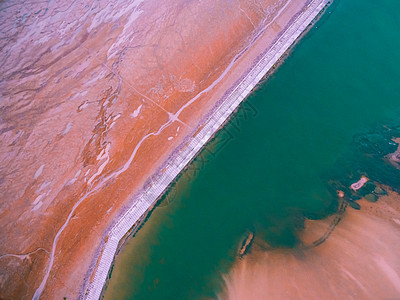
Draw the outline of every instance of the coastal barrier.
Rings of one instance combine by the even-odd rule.
[[[239,105],[258,83],[279,60],[319,14],[331,0],[313,0],[308,5],[292,22],[284,31],[272,46],[259,60],[243,78],[239,83],[214,110],[208,118],[201,129],[189,141],[167,164],[163,171],[151,183],[145,190],[134,199],[134,204],[128,208],[113,226],[106,235],[107,237],[104,242],[98,260],[98,264],[91,282],[87,282],[82,297],[83,299],[96,300],[100,297],[115,256],[119,243],[134,225],[156,202],[181,171],[187,166],[196,155],[211,138],[217,132]]]

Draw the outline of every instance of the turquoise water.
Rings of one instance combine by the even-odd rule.
[[[365,132],[377,125],[396,120],[400,112],[400,51],[400,1],[386,0],[339,0],[333,4],[318,23],[296,47],[291,55],[273,76],[247,99],[237,114],[180,178],[138,233],[128,241],[117,258],[105,296],[106,299],[196,299],[215,298],[221,288],[222,278],[237,257],[237,250],[247,230],[251,230],[274,247],[296,247],[297,234],[302,228],[304,217],[321,218],[335,211],[337,202],[326,181],[339,159],[346,162],[347,153],[352,151],[353,135]]]

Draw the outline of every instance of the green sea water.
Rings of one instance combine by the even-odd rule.
[[[318,23],[293,50],[290,56],[274,75],[250,96],[231,120],[177,181],[137,234],[129,239],[117,257],[105,295],[105,299],[199,299],[216,298],[223,284],[222,278],[237,258],[237,251],[247,231],[251,230],[273,247],[296,247],[297,233],[302,229],[304,217],[323,218],[337,209],[337,199],[330,191],[327,182],[331,169],[340,174],[337,161],[346,161],[346,153],[352,151],[353,137],[378,125],[400,120],[400,1],[388,0],[335,0]],[[351,166],[354,162],[349,159],[346,163]]]

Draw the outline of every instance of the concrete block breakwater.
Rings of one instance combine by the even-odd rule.
[[[217,131],[264,76],[277,62],[329,2],[329,0],[313,0],[293,21],[280,36],[270,49],[266,52],[232,91],[213,112],[209,117],[199,132],[189,140],[189,142],[173,157],[164,170],[143,192],[136,197],[135,202],[119,219],[113,226],[107,234],[108,238],[104,243],[98,262],[92,282],[88,283],[83,299],[99,299],[108,274],[120,241],[132,227],[156,202],[176,177],[188,164]]]

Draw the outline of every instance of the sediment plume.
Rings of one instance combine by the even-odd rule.
[[[277,249],[266,251],[261,247],[265,242],[256,240],[250,253],[242,259],[238,259],[231,271],[225,278],[225,289],[219,298],[232,300],[247,299],[386,299],[396,299],[400,297],[400,258],[397,251],[400,247],[400,195],[394,192],[389,192],[388,196],[383,196],[376,202],[369,202],[364,199],[359,201],[361,209],[356,210],[348,206],[340,221],[325,241],[317,246],[311,246],[330,229],[334,217],[323,220],[307,220],[303,231],[300,236],[302,243],[297,249]]]

